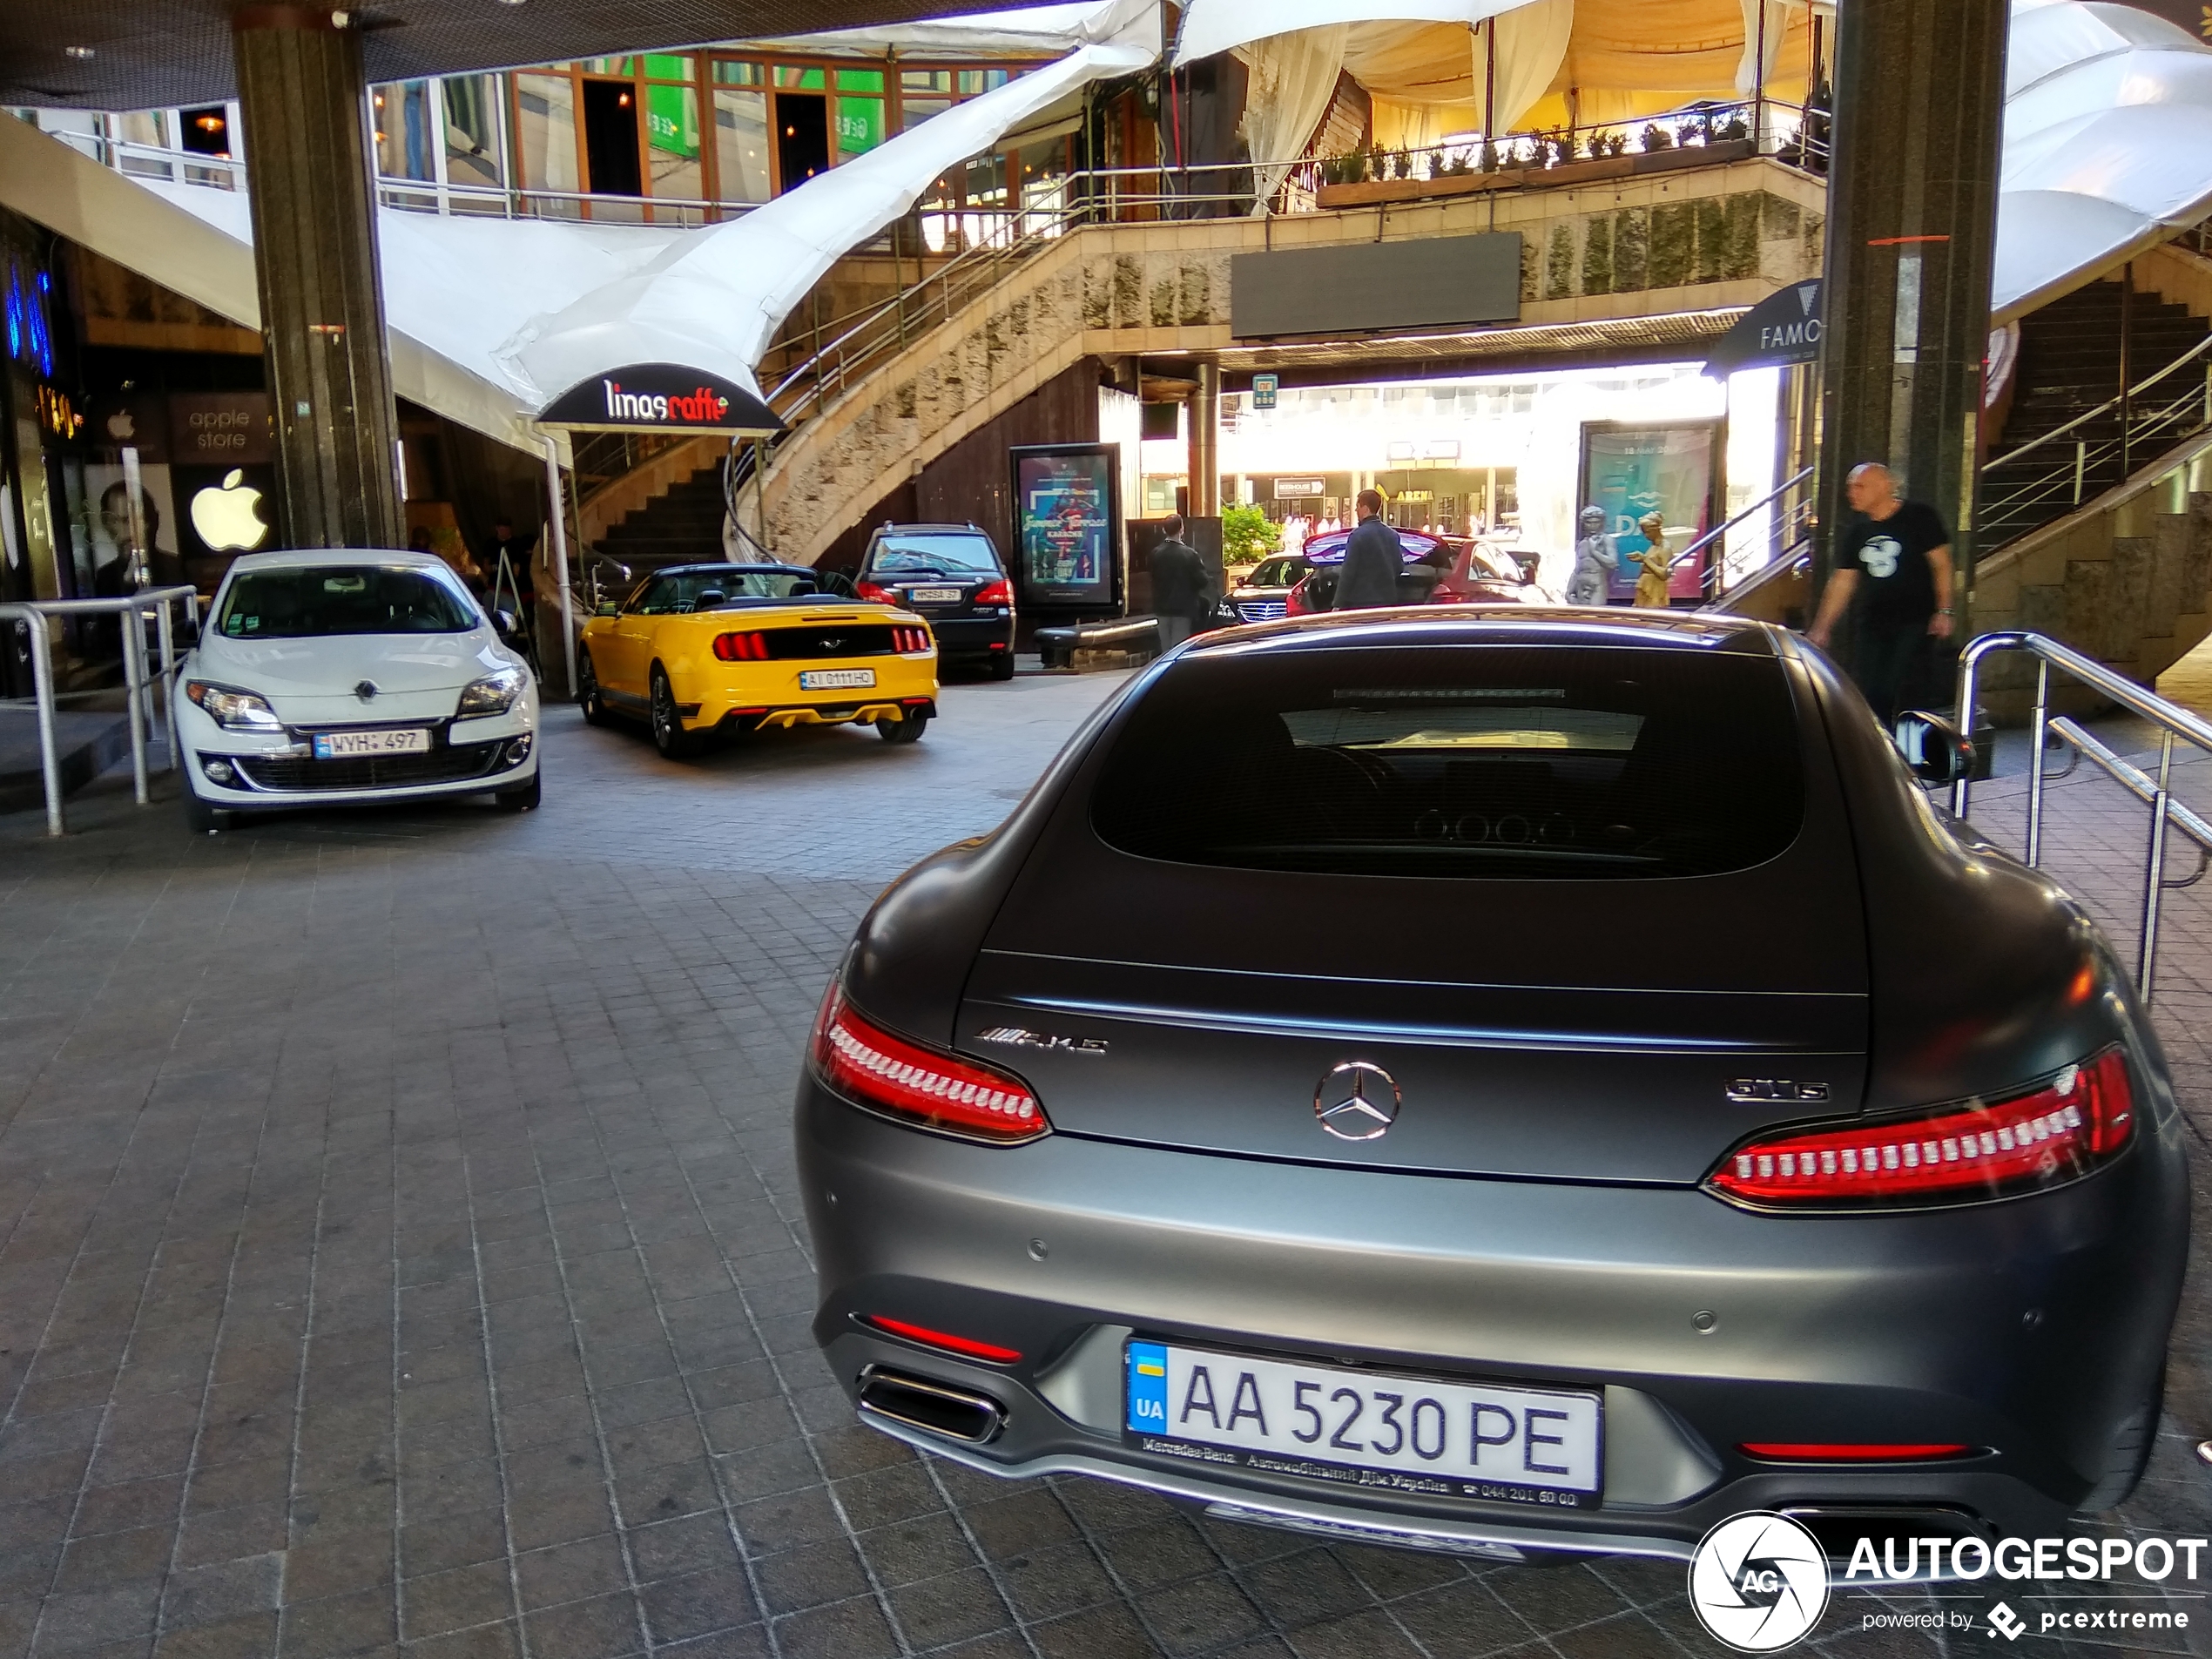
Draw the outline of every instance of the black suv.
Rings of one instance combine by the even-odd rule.
[[[886,523],[873,532],[857,577],[857,589],[862,598],[900,604],[926,617],[935,636],[941,663],[965,663],[986,666],[994,678],[1010,679],[1014,673],[1015,608],[1013,590],[990,536],[973,524]]]

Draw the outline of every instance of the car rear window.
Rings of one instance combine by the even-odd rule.
[[[875,543],[867,566],[870,575],[933,575],[948,577],[979,574],[997,575],[1001,571],[993,543],[981,533],[938,532],[886,535]]]
[[[384,634],[463,633],[479,625],[475,608],[456,586],[431,572],[407,566],[315,566],[256,570],[238,575],[230,585],[216,627],[225,637],[246,639]]]
[[[1710,875],[1751,867],[1780,854],[1796,837],[1804,814],[1803,761],[1791,692],[1777,660],[1714,651],[1468,645],[1420,648],[1362,647],[1196,656],[1176,664],[1143,695],[1116,736],[1089,802],[1094,831],[1110,846],[1139,856],[1190,864],[1328,874],[1440,878],[1617,880]]]

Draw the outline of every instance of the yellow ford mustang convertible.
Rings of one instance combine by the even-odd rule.
[[[603,725],[617,713],[647,721],[659,752],[671,758],[694,752],[707,738],[799,725],[870,723],[890,743],[914,742],[935,713],[936,649],[924,619],[894,605],[838,597],[818,590],[814,572],[798,566],[714,563],[666,567],[648,577],[624,600],[603,605],[583,630],[577,660],[578,698],[588,721]]]

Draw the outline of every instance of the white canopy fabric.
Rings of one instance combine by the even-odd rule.
[[[1116,0],[1094,11],[1083,29],[1090,42],[1062,58],[953,108],[856,159],[820,174],[732,223],[690,233],[632,273],[591,291],[518,332],[498,352],[509,378],[544,407],[564,390],[594,375],[634,363],[664,361],[698,368],[745,387],[754,387],[753,370],[782,320],[840,257],[902,216],[933,180],[1089,82],[1135,72],[1156,62],[1161,51],[1159,0]]]
[[[2132,257],[2212,211],[2212,51],[2173,24],[2128,6],[2092,0],[2014,0],[2009,41],[2005,142],[1993,287],[1993,311],[1998,322],[2010,320]]]
[[[1469,25],[1528,3],[1530,0],[1275,0],[1271,5],[1255,6],[1247,0],[1192,0],[1184,14],[1173,61],[1175,68],[1273,36],[1344,24],[1413,22]]]

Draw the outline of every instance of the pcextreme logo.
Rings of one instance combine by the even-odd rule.
[[[1754,1511],[1723,1521],[1705,1535],[1692,1558],[1689,1595],[1696,1616],[1712,1635],[1730,1647],[1747,1653],[1770,1653],[1791,1647],[1811,1630],[1826,1606],[1829,1594],[1828,1564],[1821,1545],[1805,1527],[1781,1514]]]

